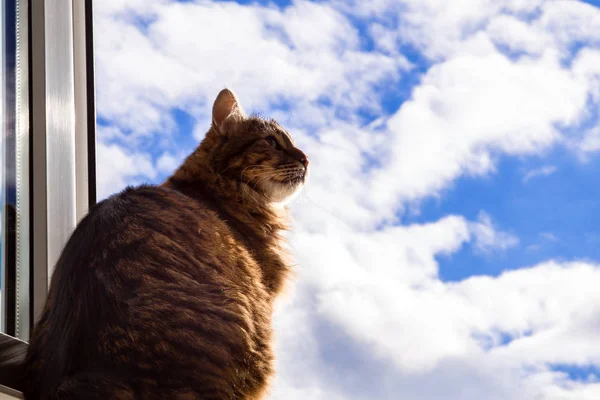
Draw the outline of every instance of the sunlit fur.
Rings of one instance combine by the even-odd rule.
[[[276,121],[254,116],[247,118],[237,108],[220,124],[214,123],[197,149],[189,156],[178,170],[165,182],[164,186],[176,188],[181,191],[188,191],[194,196],[194,191],[201,187],[213,193],[220,203],[220,207],[235,219],[229,223],[243,225],[245,229],[249,229],[260,238],[264,247],[278,260],[272,268],[270,258],[265,258],[263,269],[271,290],[278,295],[283,289],[290,271],[288,267],[290,256],[286,251],[281,232],[288,229],[287,203],[300,191],[308,176],[308,168],[299,161],[307,156],[296,147],[291,137]],[[281,148],[275,149],[267,142],[269,137],[274,137]]]
[[[306,157],[295,145],[291,137],[277,122],[256,117],[246,118],[234,115],[226,120],[219,131],[213,126],[198,149],[174,175],[173,179],[182,180],[198,179],[198,175],[203,171],[216,178],[212,185],[235,193],[244,203],[253,205],[262,204],[266,206],[276,204],[287,203],[298,193],[305,181],[308,170],[297,158]],[[265,139],[273,136],[282,149],[274,149]]]

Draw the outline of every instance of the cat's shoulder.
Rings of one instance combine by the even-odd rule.
[[[201,218],[213,224],[222,222],[215,211],[203,202],[193,198],[175,189],[163,186],[145,185],[129,186],[95,205],[90,211],[90,216],[97,222],[120,224],[121,221],[134,219],[139,221],[138,217],[148,217],[143,219],[150,219],[155,218],[163,221],[175,218],[180,219],[185,217],[196,219]]]
[[[149,206],[170,206],[180,204],[189,204],[189,198],[178,191],[164,186],[159,186],[153,185],[144,184],[136,186],[128,186],[121,191],[109,197],[98,204],[98,208],[102,208],[104,212],[109,212],[112,210],[121,210],[124,208],[136,209],[137,208],[145,208]]]
[[[114,221],[122,220],[124,216],[143,215],[150,215],[156,213],[163,213],[170,210],[174,211],[188,209],[198,206],[186,196],[175,190],[161,186],[149,185],[144,184],[137,186],[129,186],[122,190],[99,202],[90,209],[89,216],[95,220]]]

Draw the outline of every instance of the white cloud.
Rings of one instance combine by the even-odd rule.
[[[585,133],[583,138],[578,144],[578,149],[584,154],[600,151],[600,125],[589,130]]]
[[[549,1],[545,2],[540,20],[542,25],[546,30],[550,31],[563,46],[569,46],[575,43],[586,43],[587,46],[596,46],[600,45],[600,9],[582,1],[558,0],[560,1]]]
[[[526,183],[532,179],[539,177],[546,177],[551,175],[555,173],[558,169],[556,166],[550,165],[546,165],[548,166],[544,166],[534,169],[530,170],[525,173],[523,177],[523,182]]]
[[[339,5],[349,12],[361,16],[366,16],[382,20],[394,30],[398,41],[402,43],[409,43],[415,46],[426,56],[435,60],[441,60],[462,50],[463,40],[483,28],[495,17],[504,13],[517,14],[525,14],[532,13],[543,4],[545,0],[507,0],[502,2],[491,0],[461,0],[450,2],[442,0],[380,0],[369,2],[355,0],[350,2],[339,1]],[[348,2],[353,6],[346,5]]]
[[[106,34],[98,44],[98,78],[106,84],[98,97],[98,108],[101,115],[133,131],[142,133],[159,129],[173,129],[173,122],[168,113],[170,106],[184,108],[200,119],[205,119],[209,113],[213,94],[228,84],[246,100],[246,109],[265,109],[282,102],[305,105],[327,100],[350,117],[357,108],[377,109],[380,103],[372,86],[383,81],[397,79],[400,71],[410,66],[404,57],[361,51],[357,30],[336,10],[323,4],[299,1],[282,11],[271,7],[243,6],[233,3],[214,3],[205,1],[192,3],[161,2],[151,6],[141,6],[139,14],[150,21],[146,35],[131,19],[122,16],[124,4],[107,6],[97,21],[97,30]],[[131,14],[137,9],[127,7]]]
[[[114,144],[106,144],[99,142],[97,148],[97,163],[98,167],[97,180],[97,185],[98,197],[101,199],[113,193],[122,189],[128,184],[149,182],[157,176],[156,171],[149,156],[147,154],[136,152],[129,152],[118,145]]]
[[[555,39],[552,34],[543,30],[533,28],[531,24],[516,17],[511,15],[499,15],[491,20],[486,29],[489,36],[496,44],[500,44],[505,46],[513,52],[523,52],[529,55],[540,56],[548,49],[556,45]]]
[[[487,254],[497,250],[505,250],[518,245],[520,240],[515,236],[509,233],[498,231],[495,228],[489,215],[484,212],[480,212],[477,222],[470,223],[470,230],[474,237],[474,241],[473,245],[476,252],[484,254]]]
[[[348,278],[343,267],[350,266],[346,260],[339,268],[337,284],[328,280],[326,288],[317,289],[316,309],[312,299],[295,298],[293,310],[297,308],[308,314],[299,319],[294,311],[288,318],[301,322],[299,333],[285,332],[285,337],[293,336],[292,349],[288,348],[288,340],[280,342],[278,350],[293,365],[292,370],[312,371],[320,364],[322,368],[335,368],[325,360],[336,353],[312,354],[327,337],[317,336],[313,321],[323,320],[330,321],[369,353],[363,363],[379,365],[382,371],[372,371],[380,385],[387,374],[395,384],[389,384],[387,394],[399,393],[412,398],[435,399],[443,395],[454,399],[478,399],[487,393],[487,398],[528,400],[532,398],[555,399],[550,393],[569,393],[561,376],[550,373],[546,363],[571,363],[575,365],[597,361],[596,340],[588,318],[592,313],[579,312],[592,304],[600,304],[595,288],[600,281],[600,267],[595,265],[549,263],[506,273],[497,278],[477,277],[453,284],[430,281],[419,285],[388,277],[384,280],[368,279],[362,281]],[[317,374],[305,379],[308,385],[319,382],[321,390],[326,389],[341,398],[366,398],[347,393],[341,387],[332,387]],[[300,281],[311,286],[323,284],[320,280],[312,280],[301,270]],[[310,247],[312,251],[319,251],[326,243],[317,248],[313,242]],[[355,365],[359,375],[370,373]],[[505,336],[513,340],[508,344],[502,344]],[[398,263],[393,266],[401,270],[405,265]],[[287,374],[288,367],[282,364],[281,369]],[[321,270],[335,265],[323,264]],[[472,392],[464,392],[465,387],[471,387]]]
[[[183,162],[185,156],[179,156],[177,157],[165,151],[158,159],[156,165],[157,170],[161,172],[169,175],[173,173]]]
[[[556,56],[549,54],[537,60],[512,61],[497,52],[485,37],[481,36],[473,41],[478,43],[478,54],[458,56],[431,68],[413,95],[388,122],[390,137],[388,142],[389,150],[382,168],[373,172],[373,181],[370,193],[377,193],[378,197],[369,199],[377,209],[387,210],[404,201],[421,198],[444,189],[453,181],[464,174],[479,175],[487,174],[495,169],[494,154],[526,155],[540,152],[548,148],[561,138],[556,126],[576,123],[584,112],[588,93],[587,86],[570,72],[561,66]]]
[[[539,240],[535,243],[527,245],[525,249],[529,251],[535,252],[540,250],[546,246],[560,242],[559,238],[556,234],[549,232],[541,232],[539,235]]]
[[[559,238],[554,234],[550,232],[542,232],[540,235],[540,237],[546,241],[551,242],[555,242],[559,241]]]

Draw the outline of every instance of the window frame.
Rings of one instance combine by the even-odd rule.
[[[15,84],[15,76],[16,48],[16,3],[12,1],[4,1],[1,5],[0,15],[2,19],[1,52],[2,50],[2,73],[0,77],[2,88],[2,118],[3,138],[1,159],[3,167],[0,171],[2,188],[2,247],[1,251],[2,259],[2,313],[1,330],[14,334],[15,312],[14,276],[15,272],[15,217],[12,212],[14,208],[8,207],[16,202],[9,190],[9,182],[15,182],[14,153],[14,142],[15,136],[9,134],[15,131],[15,119],[10,117],[16,113],[15,107],[15,94],[9,88]]]
[[[77,223],[96,201],[96,130],[93,16],[93,0],[15,0],[19,11],[16,29],[18,46],[23,46],[17,57],[19,64],[17,68],[16,103],[21,107],[15,107],[16,125],[15,134],[25,145],[19,149],[17,175],[24,194],[19,200],[23,206],[17,226],[17,272],[14,316],[18,327],[12,337],[1,332],[2,338],[26,348],[34,324],[39,318],[43,310],[54,265]],[[12,382],[5,381],[0,375],[0,393],[17,396]],[[7,313],[2,313],[2,321],[4,326]]]
[[[31,57],[32,61],[32,145],[33,245],[32,321],[36,321],[42,312],[52,271],[63,247],[79,220],[95,201],[95,112],[93,50],[93,0],[49,0],[41,1],[29,0],[31,5],[32,35]]]

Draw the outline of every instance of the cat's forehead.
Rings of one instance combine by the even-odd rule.
[[[271,119],[264,119],[260,117],[250,117],[245,122],[245,130],[258,134],[275,135],[281,136],[286,138],[293,143],[293,139],[289,133],[280,125],[275,120]]]

